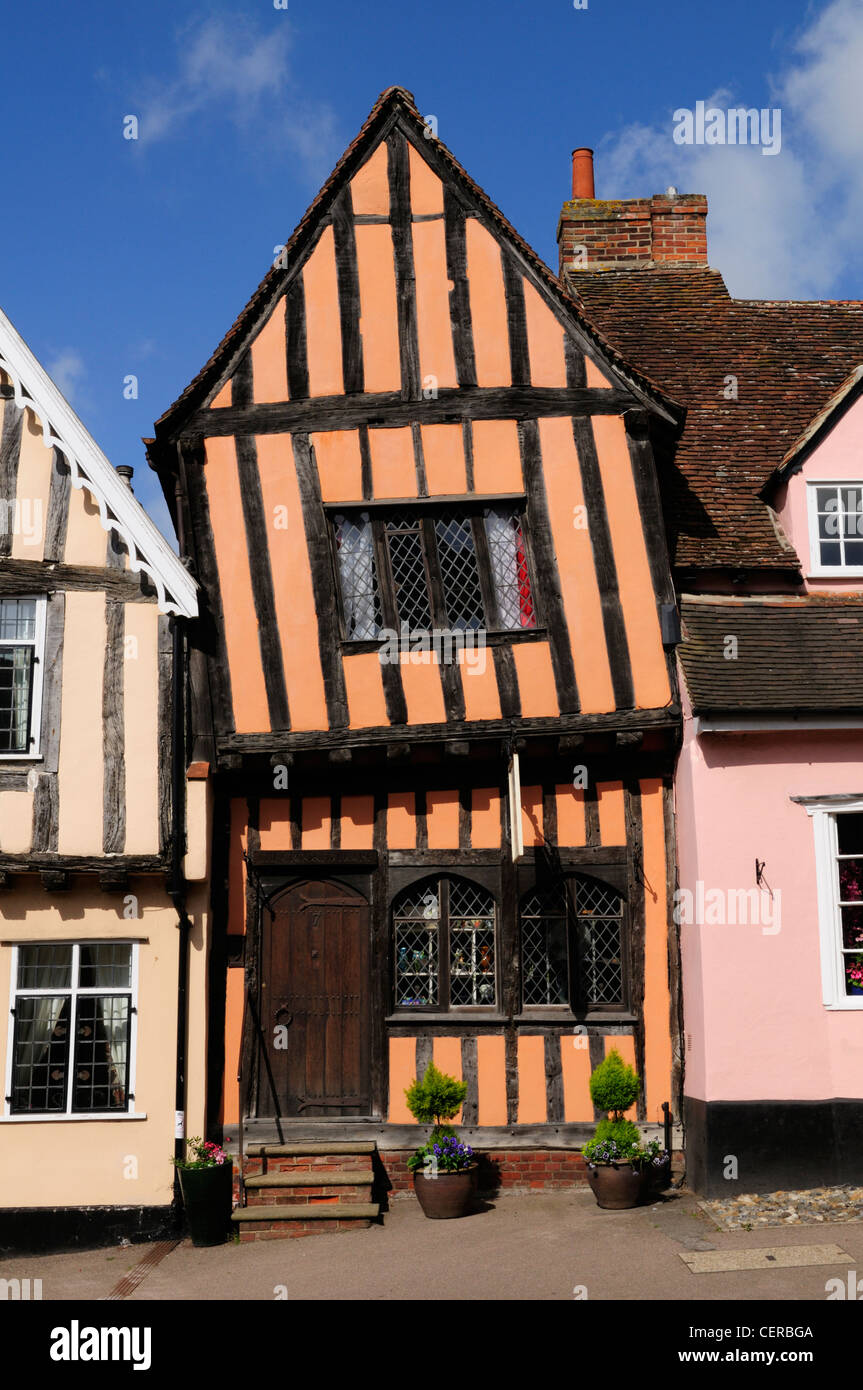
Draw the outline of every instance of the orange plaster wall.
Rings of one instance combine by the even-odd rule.
[[[301,846],[302,850],[313,849],[330,849],[331,841],[331,801],[329,797],[303,797],[302,802],[301,823],[302,831]]]
[[[416,471],[411,428],[395,428],[390,429],[370,429],[369,436],[373,481],[373,491],[375,499],[388,498],[414,498],[417,493]]]
[[[400,390],[401,375],[398,334],[397,302],[392,233],[390,225],[360,225],[355,227],[360,300],[360,329],[362,337],[365,391],[370,392]]]
[[[338,395],[344,392],[341,334],[333,228],[329,225],[324,228],[316,247],[303,268],[303,278],[306,308],[307,353],[310,396]]]
[[[387,817],[387,849],[416,849],[416,825],[415,796],[413,792],[393,792],[388,794]]]
[[[550,418],[539,421],[542,458],[553,536],[582,712],[597,713],[615,709],[615,701],[608,659],[600,596],[581,482],[579,463],[570,418]]]
[[[269,731],[270,723],[259,643],[257,618],[254,606],[234,440],[229,436],[207,439],[205,477],[224,614],[225,636],[230,672],[236,730],[240,733]]]
[[[640,781],[643,839],[645,894],[645,982],[644,1005],[646,1118],[649,1123],[662,1120],[661,1102],[670,1099],[672,1060],[670,1028],[670,992],[668,976],[668,926],[666,892],[666,855],[662,784],[659,778]]]
[[[517,423],[513,420],[474,421],[473,435],[474,488],[477,493],[494,494],[498,492],[521,492],[524,486],[518,438]]]
[[[501,843],[501,795],[497,788],[474,788],[472,792],[471,811],[471,848],[498,848]]]
[[[463,435],[461,424],[436,424],[421,426],[421,436],[429,495],[464,493],[467,491]]]
[[[622,781],[599,784],[596,786],[600,840],[601,846],[622,846],[626,844],[625,800]]]
[[[558,828],[558,843],[562,846],[575,848],[585,846],[587,841],[584,795],[584,790],[580,788],[576,789],[570,784],[557,784],[555,788]]]
[[[567,383],[564,347],[564,330],[551,310],[531,283],[523,278],[531,382],[533,386],[548,387],[565,387]]]
[[[662,646],[658,612],[623,421],[620,417],[595,415],[590,419],[595,436],[617,572],[621,602],[631,661],[636,705],[645,708],[665,706],[670,700],[670,690],[664,650]]]
[[[283,295],[277,302],[270,317],[260,331],[251,346],[253,381],[253,398],[256,403],[276,402],[288,400],[285,315],[286,311],[285,299]]]
[[[542,788],[538,786],[521,786],[522,835],[525,848],[544,844]]]
[[[547,1123],[547,1103],[544,1038],[540,1036],[520,1035],[517,1041],[518,1091],[518,1124]]]
[[[309,438],[314,451],[320,483],[322,500],[326,502],[357,501],[362,500],[362,478],[360,444],[358,432],[349,430],[314,433]]]
[[[512,650],[517,675],[523,718],[557,716],[559,710],[549,646],[547,642],[513,643]]]
[[[610,388],[612,384],[611,382],[596,365],[589,356],[585,356],[585,379],[587,388]]]
[[[222,1111],[224,1124],[236,1124],[239,1119],[239,1088],[236,1078],[240,1056],[242,1028],[244,985],[244,972],[242,968],[229,968],[226,977],[225,1018],[225,1058]]]
[[[377,652],[345,655],[343,660],[350,727],[376,727],[388,724],[382,679],[381,664]]]
[[[346,849],[372,849],[374,832],[374,798],[370,796],[344,796],[341,801],[341,848]]]
[[[498,1126],[507,1124],[507,1108],[505,1062],[505,1038],[495,1035],[479,1035],[477,1039],[478,1099],[478,1125]]]
[[[427,828],[429,849],[459,849],[459,796],[457,791],[438,790],[427,792]]]
[[[259,821],[260,847],[263,850],[288,850],[292,849],[291,838],[290,806],[287,798],[266,798],[260,802]]]
[[[410,143],[408,147],[410,180],[411,206],[413,215],[425,215],[442,214],[444,209],[443,184]]]
[[[500,246],[476,218],[466,218],[467,266],[478,387],[507,386],[511,384],[511,373],[506,306]]]
[[[414,1079],[416,1072],[416,1040],[412,1037],[391,1037],[389,1041],[389,1097],[388,1120],[394,1124],[415,1124],[414,1119],[407,1107],[404,1092]]]
[[[470,654],[470,660],[466,662],[464,650],[458,652],[458,664],[461,670],[466,720],[501,719],[501,714],[499,694],[492,651],[489,647],[477,649]]]
[[[591,1068],[587,1033],[560,1036],[564,1101],[564,1120],[571,1123],[593,1121],[593,1105],[589,1090]]]
[[[210,408],[219,408],[230,407],[232,403],[232,379],[228,379],[223,385],[210,402]]]
[[[328,729],[328,718],[322,668],[319,653],[319,634],[300,497],[291,439],[288,435],[272,434],[255,437],[274,587],[276,615],[281,643],[291,725],[294,730]],[[302,660],[297,660],[297,652],[302,652]]]
[[[433,1058],[434,1064],[440,1071],[453,1077],[458,1080],[462,1080],[461,1049],[461,1041],[459,1037],[445,1036],[447,1037],[435,1037],[433,1041]],[[462,1109],[458,1113],[450,1123],[457,1125],[462,1124]]]
[[[422,665],[402,664],[400,668],[407,710],[407,723],[414,724],[445,722],[446,718],[440,675],[440,667],[433,662],[434,652],[424,654],[428,660]]]
[[[380,143],[357,172],[351,182],[351,191],[354,214],[390,215],[390,205],[387,147],[385,143]]]
[[[438,388],[457,387],[449,303],[444,225],[442,221],[412,224],[413,239],[420,373],[423,384],[430,375]]]

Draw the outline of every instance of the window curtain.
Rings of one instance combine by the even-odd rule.
[[[491,509],[484,515],[501,627],[505,629],[531,628],[535,626],[535,618],[522,531],[518,517],[512,513]]]
[[[65,1008],[65,1026],[68,1033],[63,1043],[68,1043],[69,1009],[69,994],[30,996],[24,994],[16,997],[16,1027],[15,1034],[16,1052],[13,1069],[13,1095],[20,1092],[29,1094],[31,1082],[37,1069],[48,1062],[54,1034]],[[67,989],[70,982],[69,962],[63,961],[53,965],[42,965],[39,977],[41,987],[48,989]],[[51,1108],[65,1109],[65,1088],[69,1073],[66,1069],[63,1080],[63,1096],[61,1106]],[[50,1076],[47,1080],[46,1103],[52,1089]],[[20,1006],[26,1002],[27,1010]]]
[[[379,624],[377,618],[376,586],[374,565],[372,524],[366,514],[355,520],[342,517],[336,517],[336,533],[347,637],[358,640],[373,639],[379,635]]]

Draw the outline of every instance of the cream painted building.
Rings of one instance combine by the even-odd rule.
[[[0,1028],[0,1253],[96,1243],[121,1235],[154,1235],[171,1227],[174,1174],[170,1161],[185,1120],[187,1134],[204,1131],[206,980],[209,943],[206,780],[186,779],[183,700],[174,720],[175,680],[182,681],[185,624],[197,614],[196,585],[132,494],[130,469],[113,469],[8,320],[0,313],[0,1001],[8,1001],[7,1025]],[[186,1062],[185,1038],[197,1040]]]

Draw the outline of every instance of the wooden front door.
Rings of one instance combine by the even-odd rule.
[[[282,1115],[299,1117],[368,1115],[371,1111],[370,1050],[369,911],[367,902],[351,888],[329,881],[305,881],[290,888],[273,903],[271,913],[265,914],[261,1019],[273,1083]],[[263,1074],[259,1084],[259,1115],[272,1111],[272,1086]]]

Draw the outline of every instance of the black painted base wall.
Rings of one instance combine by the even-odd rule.
[[[863,1099],[813,1101],[711,1102],[684,1097],[687,1185],[701,1195],[712,1197],[863,1182]],[[731,1158],[737,1159],[737,1179],[723,1176]]]
[[[155,1207],[26,1208],[0,1208],[0,1256],[55,1253],[79,1249],[92,1249],[117,1244],[124,1238],[132,1242],[152,1241],[171,1238],[179,1235],[177,1214],[171,1205]]]

